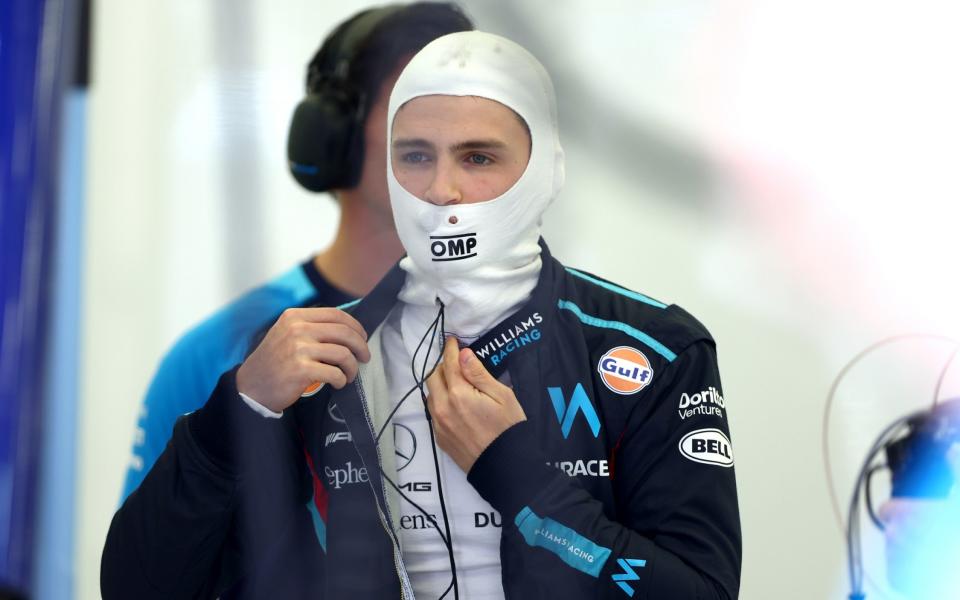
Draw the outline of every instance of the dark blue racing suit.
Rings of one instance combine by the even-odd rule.
[[[506,599],[554,598],[733,599],[739,593],[741,538],[732,450],[714,343],[706,329],[685,311],[560,264],[542,244],[543,265],[536,288],[525,306],[470,345],[495,377],[507,373],[527,420],[504,431],[477,459],[467,479],[498,513],[477,521],[477,526],[501,525],[501,580]],[[387,398],[378,328],[395,304],[406,274],[395,267],[368,297],[348,309],[367,330],[372,357],[353,384],[299,401],[279,419],[261,418],[237,397],[234,369],[225,373],[203,407],[177,421],[171,442],[145,480],[114,516],[104,551],[101,576],[103,598],[413,598],[400,547],[396,456],[388,415],[396,399]]]

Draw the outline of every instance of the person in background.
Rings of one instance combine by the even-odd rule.
[[[455,4],[420,2],[409,4],[395,4],[361,11],[334,28],[308,65],[306,80],[307,96],[296,109],[289,136],[290,169],[297,180],[311,191],[330,191],[340,208],[340,223],[331,246],[278,277],[244,294],[184,334],[162,359],[143,399],[136,429],[132,455],[121,497],[125,498],[138,487],[170,439],[175,419],[203,405],[222,373],[243,360],[261,335],[286,308],[306,306],[340,306],[366,294],[404,252],[394,228],[386,185],[386,104],[394,82],[406,62],[429,41],[448,33],[474,28],[471,22]]]

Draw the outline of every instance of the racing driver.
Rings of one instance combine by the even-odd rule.
[[[114,518],[103,556],[103,597],[400,598],[572,598],[733,599],[739,594],[741,539],[732,448],[713,338],[688,312],[557,262],[540,236],[542,216],[563,185],[564,166],[552,83],[539,61],[508,39],[481,32],[461,32],[439,37],[414,56],[401,74],[388,101],[388,182],[394,221],[407,254],[365,298],[340,308],[286,310],[243,364],[225,373],[203,408],[178,419],[170,446]]]

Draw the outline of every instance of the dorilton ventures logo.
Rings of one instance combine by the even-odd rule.
[[[477,256],[476,248],[477,244],[476,232],[458,235],[448,236],[430,236],[430,248],[433,262],[462,260]]]
[[[706,389],[694,394],[682,393],[678,407],[678,414],[682,420],[695,415],[714,415],[722,418],[725,405],[724,399],[720,392],[714,386],[710,386]]]
[[[547,390],[560,423],[564,439],[568,438],[577,414],[582,413],[587,422],[594,437],[598,436],[601,426],[598,416],[582,384],[578,383],[574,390],[569,403],[565,400],[561,387],[549,387]]]

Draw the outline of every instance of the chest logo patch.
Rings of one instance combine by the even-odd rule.
[[[598,365],[598,371],[605,386],[616,394],[629,395],[637,393],[649,385],[652,381],[654,373],[649,361],[643,353],[633,347],[625,346],[620,346],[607,351],[600,359]]]

